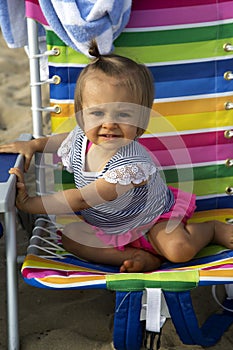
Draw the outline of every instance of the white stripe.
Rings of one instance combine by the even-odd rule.
[[[183,64],[190,64],[194,63],[211,62],[219,60],[225,60],[229,59],[229,60],[233,58],[233,54],[229,55],[211,57],[196,59],[180,60],[171,61],[161,62],[155,62],[149,63],[145,62],[145,63],[148,67],[155,66],[153,67],[159,66],[163,66]],[[150,47],[152,46],[147,46]]]
[[[228,195],[224,193],[225,194],[217,194],[202,196],[197,196],[196,198],[199,200],[206,199],[217,198],[228,197]]]
[[[88,64],[74,63],[61,63],[49,62],[49,66],[58,68],[61,67],[67,67],[82,68],[86,66]]]
[[[155,103],[164,103],[169,102],[182,101],[195,100],[212,98],[223,97],[231,96],[233,95],[233,91],[229,91],[229,92],[216,93],[210,94],[192,95],[176,97],[164,98],[158,99],[154,99]]]
[[[151,67],[174,65],[183,64],[199,63],[204,62],[213,62],[213,60],[228,60],[226,59],[232,60],[233,56],[233,54],[231,55],[205,58],[199,59],[181,60],[162,62],[155,62],[149,63],[145,62],[146,66]],[[64,67],[68,66],[69,67],[77,67],[77,68],[86,66],[86,64],[78,63],[61,63],[49,62],[49,66],[56,67],[60,67],[58,66]]]
[[[156,133],[144,134],[140,137],[143,138],[151,138],[155,137],[160,138],[158,137],[173,136],[186,135],[207,133],[209,132],[213,132],[231,130],[231,127],[227,126],[228,127],[222,126],[224,127],[214,128],[196,129],[188,130],[184,130],[172,132],[166,132]]]
[[[64,100],[60,99],[62,100],[56,99],[50,99],[51,104],[52,103],[59,104],[73,104],[74,102],[73,98],[72,100],[70,99]]]
[[[233,282],[233,278],[225,276],[224,277],[212,276],[213,277],[200,276],[200,281],[209,281],[213,282],[211,281],[218,282],[216,281],[227,282]]]
[[[141,32],[160,31],[181,29],[203,27],[209,27],[224,24],[233,23],[233,19],[231,18],[232,19],[214,21],[208,22],[191,23],[187,24],[159,26],[152,27],[148,27],[140,28],[142,27],[136,28],[125,28],[123,32]]]
[[[60,20],[63,25],[77,25],[81,27],[83,25],[85,25],[85,20],[83,20],[81,16],[76,3],[72,3],[66,2],[65,3],[58,1],[59,2],[55,1],[53,2],[53,6]]]

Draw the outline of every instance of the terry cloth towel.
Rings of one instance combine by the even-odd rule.
[[[38,11],[38,7],[36,7],[37,1],[35,0],[30,1],[16,0],[0,0],[0,28],[2,32],[4,38],[9,48],[20,48],[26,46],[28,43],[27,27],[27,23],[25,13],[28,17],[35,18],[36,13],[29,13],[31,14],[26,13],[28,3],[34,3],[34,11]],[[42,42],[41,47],[43,53],[45,46],[45,31],[42,25],[38,25],[38,32],[40,43]]]
[[[54,31],[67,45],[89,57],[88,50],[92,39],[96,40],[100,54],[109,54],[113,49],[113,42],[120,34],[127,24],[130,16],[132,0],[60,0],[39,0],[40,5],[44,15],[49,25]]]
[[[4,38],[7,44],[11,48],[17,48],[25,46],[27,43],[27,29],[25,17],[25,2],[21,0],[0,0],[0,25],[2,32]]]

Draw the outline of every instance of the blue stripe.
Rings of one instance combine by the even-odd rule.
[[[79,75],[82,69],[83,68],[77,67],[62,67],[50,66],[49,69],[49,76],[51,77],[54,75],[58,75],[61,79],[61,83],[57,85],[51,84],[50,87],[50,98],[55,99],[72,99],[74,98],[74,94],[76,82]]]
[[[0,154],[0,163],[1,167],[0,176],[0,183],[8,182],[7,181],[10,175],[9,174],[9,169],[12,167],[14,167],[18,154],[13,154],[4,153]]]
[[[211,94],[216,93],[231,92],[233,89],[233,81],[226,81],[223,76],[225,72],[229,70],[230,64],[233,61],[225,60],[192,63],[149,67],[153,75],[155,81],[156,99],[164,98],[195,95]],[[61,83],[58,85],[51,85],[51,99],[73,99],[76,81],[83,67],[58,67],[50,66],[50,76],[57,75],[61,76]],[[68,88],[68,83],[70,84]]]
[[[197,207],[196,211],[202,211],[207,210],[218,209],[233,208],[233,196],[226,196],[222,197],[217,197],[205,199],[197,199],[196,203]]]
[[[219,93],[230,92],[233,90],[233,83],[225,80],[223,77],[214,77],[212,78],[183,80],[166,82],[159,83],[155,84],[156,90],[156,98],[158,99],[162,98],[166,98],[186,96],[193,96],[198,95]]]

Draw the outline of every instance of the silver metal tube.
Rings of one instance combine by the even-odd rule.
[[[28,43],[29,55],[30,80],[31,90],[32,117],[33,121],[33,137],[36,138],[43,136],[42,124],[43,126],[42,119],[42,113],[40,110],[42,107],[41,86],[37,84],[40,80],[40,58],[36,56],[40,53],[39,49],[38,34],[38,27],[36,21],[30,18],[27,18]]]
[[[36,21],[30,18],[27,18],[28,43],[29,57],[30,76],[31,94],[32,117],[33,131],[33,137],[36,138],[42,137],[43,133],[42,110],[43,112],[42,104],[42,100],[41,85],[39,84],[40,80],[40,59],[38,56],[40,53],[39,49],[38,32],[38,26]],[[44,170],[40,174],[40,182],[36,184],[37,188],[36,187],[37,192],[46,192],[45,187],[45,179]],[[35,154],[35,163],[39,165],[43,162],[43,156],[40,154]],[[36,178],[39,178],[38,172],[36,169]]]
[[[6,267],[7,289],[7,306],[8,328],[8,350],[19,350],[19,331],[18,308],[18,290],[17,267],[17,259],[16,236],[16,220],[15,209],[11,208],[13,209],[9,212],[4,213],[5,225],[7,232],[5,236],[6,243]]]

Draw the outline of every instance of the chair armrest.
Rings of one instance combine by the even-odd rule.
[[[1,174],[0,177],[0,212],[4,213],[10,211],[14,207],[15,199],[15,189],[16,179],[15,175],[7,173],[11,167],[18,167],[23,169],[24,160],[22,155],[2,153],[0,155]],[[31,139],[31,134],[21,134],[18,140],[23,141],[27,141]]]

